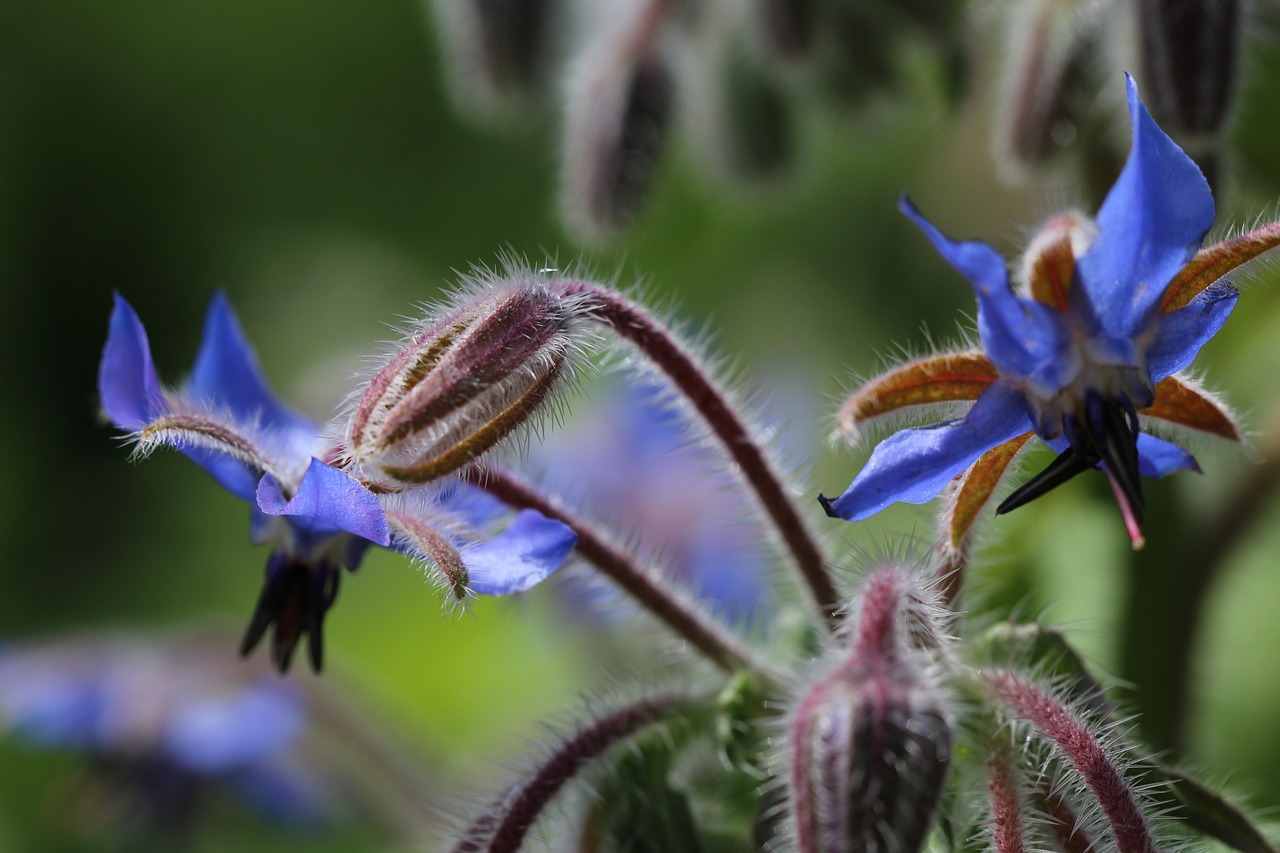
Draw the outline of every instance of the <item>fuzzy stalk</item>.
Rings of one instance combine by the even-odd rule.
[[[642,699],[618,709],[594,721],[558,745],[528,779],[514,788],[473,821],[453,849],[453,853],[508,853],[519,850],[530,828],[554,796],[586,764],[623,739],[629,737],[643,727],[679,713],[689,707],[689,698],[682,695],[661,695]]]
[[[532,509],[571,528],[579,536],[575,552],[617,584],[642,606],[722,669],[731,672],[746,668],[768,677],[771,670],[742,643],[690,602],[674,595],[657,582],[654,576],[596,526],[509,472],[490,466],[469,469],[463,477],[510,506],[521,509]]]
[[[991,830],[993,850],[997,853],[1024,853],[1025,849],[1023,805],[1019,791],[1012,755],[1008,745],[1002,742],[992,742],[986,761],[988,779],[987,790],[991,813]]]
[[[645,355],[673,384],[704,422],[736,466],[779,536],[815,608],[829,627],[838,625],[841,600],[823,560],[822,553],[765,452],[727,398],[690,351],[642,306],[593,282],[578,280],[565,284],[565,294],[589,297],[594,316]]]
[[[1042,737],[1049,742],[1073,765],[1097,800],[1110,824],[1119,853],[1155,853],[1156,848],[1132,787],[1124,778],[1111,756],[1098,742],[1090,728],[1072,711],[1043,689],[1008,671],[994,670],[984,677],[997,699],[1007,706],[1015,717],[1027,723]]]

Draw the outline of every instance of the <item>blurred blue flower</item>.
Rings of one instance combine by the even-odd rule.
[[[1194,458],[1182,448],[1142,431],[1138,413],[1157,405],[1157,384],[1187,367],[1231,313],[1239,295],[1235,288],[1187,271],[1214,219],[1214,202],[1200,170],[1152,120],[1128,78],[1128,99],[1133,132],[1132,153],[1094,221],[1071,215],[1057,218],[1029,251],[1027,295],[1014,294],[1003,257],[985,243],[947,239],[905,199],[901,206],[943,256],[972,283],[978,304],[977,326],[984,353],[950,355],[982,370],[950,385],[924,360],[912,366],[929,383],[933,402],[967,399],[974,388],[981,392],[964,418],[898,432],[879,444],[850,487],[835,500],[821,499],[829,514],[848,520],[862,520],[895,502],[924,503],[988,451],[1034,432],[1061,454],[1051,465],[1008,498],[997,511],[1009,511],[1079,473],[1100,466],[1108,475],[1134,545],[1141,546],[1142,497],[1139,477],[1197,468]],[[1188,420],[1175,412],[1168,419],[1176,424]]]
[[[666,571],[674,581],[731,621],[746,621],[770,598],[767,548],[749,502],[734,486],[726,464],[700,436],[666,389],[651,381],[638,381],[593,389],[593,401],[557,432],[547,435],[533,454],[532,464],[541,470],[540,482],[599,523],[627,532],[629,545]]]
[[[192,643],[156,644],[119,636],[98,636],[10,646],[0,652],[0,727],[33,747],[84,751],[104,778],[104,792],[118,803],[122,814],[172,830],[191,818],[200,796],[212,786],[230,789],[259,814],[290,823],[323,823],[335,808],[332,780],[303,753],[302,744],[310,723],[305,695],[288,683],[228,664]]]
[[[322,623],[336,596],[341,567],[356,570],[370,545],[395,548],[440,564],[459,597],[471,593],[503,595],[523,590],[546,577],[561,564],[577,540],[568,527],[532,512],[521,512],[501,534],[484,540],[465,516],[448,512],[451,489],[418,488],[419,494],[376,494],[334,464],[342,452],[316,422],[282,403],[269,388],[228,301],[218,293],[209,307],[202,341],[188,384],[178,393],[160,388],[145,329],[130,305],[117,294],[99,374],[99,391],[104,411],[114,425],[129,432],[143,454],[161,445],[174,446],[207,471],[220,485],[250,505],[252,541],[274,546],[266,567],[266,582],[241,647],[247,655],[274,622],[272,657],[281,672],[288,669],[297,642],[307,634],[310,661],[317,671],[323,666]]]

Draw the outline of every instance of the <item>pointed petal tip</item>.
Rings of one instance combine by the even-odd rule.
[[[841,518],[834,508],[834,503],[832,499],[820,493],[817,498],[818,502],[828,517],[833,518]]]
[[[152,418],[163,402],[145,328],[132,306],[116,291],[113,296],[113,309],[110,317],[108,335],[99,365],[98,388],[102,408],[113,424],[122,429],[139,429]]]

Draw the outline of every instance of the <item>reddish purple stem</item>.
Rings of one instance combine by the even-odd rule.
[[[566,284],[565,295],[585,295],[593,300],[595,313],[599,320],[634,345],[667,376],[709,427],[753,491],[766,515],[773,523],[811,597],[813,603],[828,625],[834,627],[839,621],[840,598],[823,562],[822,554],[778,475],[769,462],[762,447],[752,439],[750,432],[726,397],[686,348],[642,307],[618,294],[591,282],[578,280]]]
[[[616,743],[645,726],[677,713],[688,705],[688,697],[667,695],[647,698],[621,708],[596,720],[560,744],[527,781],[517,787],[474,821],[453,849],[453,853],[506,853],[519,850],[528,831],[553,797],[587,763]]]
[[[1114,762],[1080,718],[1046,691],[1007,671],[995,671],[986,676],[997,697],[1008,706],[1015,716],[1030,724],[1040,735],[1052,743],[1080,774],[1097,799],[1110,823],[1117,847],[1123,853],[1155,853],[1156,849],[1131,787],[1125,780]]]

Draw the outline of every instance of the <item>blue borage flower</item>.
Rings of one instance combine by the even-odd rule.
[[[195,636],[171,643],[157,643],[122,635],[105,634],[9,645],[0,651],[0,727],[31,747],[80,751],[94,759],[94,769],[106,774],[104,793],[120,801],[121,811],[172,826],[189,816],[195,799],[208,787],[231,789],[263,816],[289,823],[323,822],[337,808],[339,783],[302,749],[311,721],[307,698],[291,685],[211,656],[208,647]]]
[[[964,417],[896,433],[880,443],[848,489],[836,499],[819,498],[829,515],[860,521],[896,502],[923,503],[935,497],[959,474],[982,470],[959,484],[965,524],[987,500],[1016,454],[1034,433],[1060,453],[1055,462],[1005,499],[996,512],[1010,511],[1085,470],[1100,467],[1108,476],[1133,543],[1140,548],[1143,505],[1139,476],[1160,477],[1178,470],[1198,470],[1194,458],[1182,448],[1147,431],[1161,426],[1239,441],[1242,436],[1230,410],[1181,373],[1227,319],[1239,295],[1222,277],[1280,242],[1280,223],[1201,249],[1201,242],[1214,220],[1214,202],[1200,170],[1152,120],[1127,79],[1133,143],[1127,163],[1093,222],[1075,213],[1053,218],[1032,244],[1024,265],[1024,292],[1014,293],[1003,258],[984,242],[956,242],[943,235],[904,198],[901,207],[945,259],[971,281],[978,301],[977,325],[983,351],[953,351],[909,362],[864,385],[841,408],[840,429],[853,438],[867,423],[891,414],[937,411],[938,407],[973,403]]]
[[[216,294],[208,311],[202,343],[187,385],[180,391],[163,390],[158,380],[144,327],[131,306],[117,294],[99,374],[99,391],[104,411],[113,424],[128,432],[144,455],[161,444],[178,448],[251,508],[251,534],[255,543],[272,545],[264,587],[241,648],[247,655],[274,622],[272,657],[280,671],[288,670],[296,644],[306,634],[311,665],[318,671],[322,665],[322,622],[336,595],[342,567],[356,570],[369,546],[393,547],[438,565],[457,599],[472,593],[502,595],[521,591],[546,577],[564,561],[577,539],[570,529],[531,511],[524,511],[499,535],[483,540],[462,487],[451,482],[418,484],[410,493],[377,493],[334,463],[343,455],[315,422],[276,399],[259,371],[257,360],[224,296]]]

